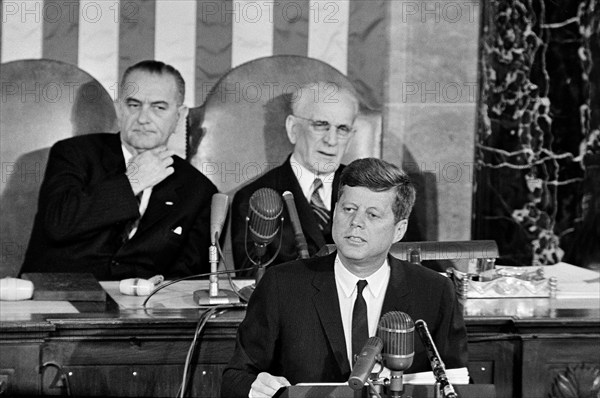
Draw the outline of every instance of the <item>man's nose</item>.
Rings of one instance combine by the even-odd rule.
[[[364,213],[358,211],[353,214],[350,224],[353,227],[358,227],[362,228],[364,227],[365,215]]]
[[[150,110],[150,108],[146,106],[142,106],[139,111],[137,118],[138,123],[143,124],[148,122],[149,120],[148,114]]]
[[[329,129],[325,134],[323,138],[326,143],[332,146],[333,146],[337,145],[338,141],[337,131],[337,127],[333,125],[331,125]]]

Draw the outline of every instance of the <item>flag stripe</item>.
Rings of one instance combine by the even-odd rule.
[[[289,54],[313,57],[329,64],[348,75],[371,108],[380,109],[383,99],[383,82],[385,78],[387,37],[386,33],[387,7],[385,0],[296,0],[292,2],[273,0],[258,1],[246,0],[102,0],[82,0],[72,1],[52,0],[2,1],[2,19],[0,47],[1,62],[42,57],[75,64],[99,80],[112,96],[116,95],[119,78],[127,67],[143,59],[157,59],[171,64],[181,71],[187,84],[186,103],[189,107],[202,105],[210,89],[225,73],[244,62],[271,55]]]
[[[383,102],[384,81],[386,74],[387,58],[387,42],[385,28],[385,19],[387,6],[387,0],[374,0],[364,1],[350,1],[348,44],[348,75],[363,98],[364,102],[372,109],[381,109]]]
[[[259,2],[242,0],[233,0],[233,16],[234,18],[232,40],[232,68],[254,59],[269,56],[273,54],[273,0],[267,0]]]
[[[155,3],[141,0],[129,0],[121,3],[120,11],[119,53],[119,63],[118,76],[121,77],[126,68],[140,61],[148,59],[154,59],[154,55],[155,51],[154,46],[156,9]]]
[[[289,55],[297,55],[306,56],[308,49],[308,31],[309,7],[309,0],[300,0],[291,2],[275,2],[274,9],[274,25],[273,54],[276,55],[284,54]]]
[[[349,15],[349,1],[345,0],[334,0],[328,1],[310,0],[310,7],[309,31],[308,50],[308,56],[330,64],[341,72],[346,74],[347,70],[348,19]]]
[[[2,23],[3,27],[2,36],[2,46],[1,51],[2,62],[7,62],[20,59],[41,58],[42,54],[42,45],[43,25],[42,21],[43,5],[42,0],[31,0],[33,1],[10,2],[2,1]]]
[[[193,82],[195,82],[195,59],[196,37],[196,1],[178,1],[158,0],[156,3],[156,20],[155,53],[156,59],[172,65],[179,70],[187,84],[187,88],[185,98],[185,104],[191,107],[195,105],[195,92]]]
[[[118,83],[118,44],[119,26],[118,21],[119,1],[109,1],[103,2],[87,0],[80,0],[78,48],[78,66],[82,69],[96,78],[114,99],[116,95]]]
[[[53,59],[76,65],[78,57],[79,15],[79,3],[75,2],[66,3],[60,0],[46,0],[44,4],[43,21],[43,58]]]
[[[196,104],[202,104],[211,88],[225,72],[231,68],[232,26],[232,15],[225,11],[233,9],[232,0],[224,0],[217,2],[210,0],[203,0],[198,2],[197,14],[196,47]]]

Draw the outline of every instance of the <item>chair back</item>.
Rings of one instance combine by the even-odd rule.
[[[303,56],[282,55],[261,58],[243,64],[233,69],[223,76],[212,89],[202,106],[190,109],[188,120],[188,157],[192,164],[209,177],[221,192],[230,193],[259,175],[282,163],[292,150],[285,128],[285,120],[290,111],[290,94],[293,89],[305,84],[321,80],[335,83],[356,93],[349,79],[336,69],[321,61]],[[356,125],[357,131],[351,142],[343,162],[347,163],[357,158],[369,156],[380,157],[381,115],[362,106]]]
[[[38,194],[45,170],[49,149],[58,140],[93,132],[115,132],[115,114],[113,102],[107,91],[91,76],[74,65],[52,60],[39,59],[14,61],[2,64],[0,73],[2,88],[0,151],[2,162],[2,181],[0,185],[0,238],[2,243],[0,267],[0,277],[17,275],[24,257],[37,208]]]

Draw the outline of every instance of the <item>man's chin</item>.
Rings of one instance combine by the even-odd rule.
[[[316,168],[319,174],[328,174],[334,172],[338,169],[340,164],[338,160],[332,157],[328,158],[324,157],[321,161],[316,163]]]
[[[341,255],[345,258],[349,260],[357,261],[362,260],[365,256],[365,252],[364,248],[360,248],[355,245],[341,244],[343,245],[338,245],[337,249]]]

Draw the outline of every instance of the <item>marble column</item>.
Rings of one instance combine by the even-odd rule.
[[[386,79],[382,154],[383,159],[402,166],[418,185],[418,199],[406,238],[410,240],[469,240],[471,236],[474,148],[476,125],[478,54],[481,2],[429,1],[395,1],[387,2],[389,8],[388,31],[389,42],[388,75]]]

